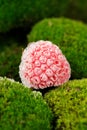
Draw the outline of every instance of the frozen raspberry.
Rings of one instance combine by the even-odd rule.
[[[22,82],[25,86],[30,87],[37,89],[41,88],[42,89],[47,87],[56,86],[60,85],[68,81],[70,77],[71,71],[70,66],[67,60],[63,54],[62,53],[58,46],[57,46],[53,44],[49,41],[45,41],[41,40],[40,41],[34,42],[28,45],[27,49],[26,47],[25,49],[22,56],[21,61],[19,68],[19,74]]]

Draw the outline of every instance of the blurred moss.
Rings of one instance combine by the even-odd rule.
[[[26,28],[31,26],[32,25],[37,21],[44,18],[49,17],[56,16],[60,16],[65,14],[66,6],[67,8],[68,2],[70,0],[67,0],[65,3],[65,0],[38,0],[40,1],[31,0],[33,1],[29,0],[11,0],[13,1],[5,0],[0,0],[0,32],[4,32],[8,31],[13,28],[22,27]]]
[[[64,16],[75,19],[81,20],[85,22],[87,22],[87,12],[86,14],[87,6],[87,0],[54,0],[41,0],[37,1],[33,0],[32,1],[28,0],[11,0],[13,1],[5,0],[0,0],[0,32],[6,32],[14,28],[22,27],[23,28],[30,28],[38,21],[44,18],[53,17],[57,17]]]
[[[86,22],[87,22],[87,12],[86,14],[87,10],[87,0],[69,0],[68,3],[69,1],[67,8],[67,10],[65,16],[67,16],[67,17],[79,20]]]
[[[15,43],[9,46],[5,46],[3,50],[3,51],[0,52],[0,76],[6,76],[10,78],[12,78],[18,81],[20,81],[19,75],[18,71],[19,73],[19,66],[21,59],[21,58],[23,47],[18,45],[14,42]]]

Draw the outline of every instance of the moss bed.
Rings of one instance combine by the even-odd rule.
[[[36,22],[46,17],[48,17],[64,15],[68,4],[69,0],[65,2],[64,0],[58,1],[60,0],[38,0],[40,1],[31,0],[33,1],[29,0],[11,0],[13,1],[5,0],[0,0],[0,32],[6,32],[14,28],[22,27],[23,28],[27,28],[31,26]],[[59,6],[60,8],[57,7]]]
[[[83,79],[81,80],[74,80],[70,81],[63,85],[59,87],[49,91],[50,92],[46,93],[44,97],[46,101],[49,105],[49,106],[53,112],[54,116],[55,116],[54,123],[55,125],[54,130],[86,130],[87,128],[87,79]]]
[[[41,94],[40,92],[32,91],[28,88],[24,87],[23,85],[19,83],[14,81],[15,80],[0,77],[0,130],[34,130],[51,130],[52,126],[51,127],[52,116],[53,118],[52,113],[47,104],[43,99]]]
[[[23,48],[23,46],[20,46],[18,45],[14,42],[13,44],[9,46],[5,46],[4,48],[0,53],[0,76],[7,76],[8,78],[12,78],[18,81],[20,81],[19,75],[18,71],[19,73],[19,66],[21,59],[22,52]]]
[[[44,18],[51,17],[56,17],[63,16],[75,19],[81,20],[87,22],[87,12],[86,14],[87,6],[87,1],[85,0],[66,0],[66,3],[65,0],[41,0],[37,1],[31,0],[33,1],[27,0],[11,0],[9,5],[9,0],[0,0],[0,32],[6,32],[14,28],[20,28],[18,27],[27,28],[33,25],[38,21]]]

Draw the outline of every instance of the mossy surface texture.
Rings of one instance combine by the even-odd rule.
[[[14,42],[15,43],[11,42],[14,44],[7,46],[5,46],[0,53],[0,76],[6,76],[10,78],[13,78],[18,81],[19,79],[20,81],[19,75],[18,71],[19,73],[19,65],[21,60],[21,56],[23,47],[21,46],[19,46]]]
[[[86,130],[87,128],[87,79],[84,79],[80,80],[76,80],[70,81],[65,84],[64,85],[59,87],[60,88],[55,88],[54,90],[50,90],[49,92],[45,94],[45,99],[49,105],[55,116],[54,123],[55,121],[55,126],[54,130]]]
[[[48,106],[45,101],[44,101],[40,92],[33,91],[33,92],[29,89],[25,87],[21,84],[12,80],[0,77],[0,130],[34,130],[51,130],[51,126],[52,114]]]
[[[87,6],[87,0],[70,0],[68,1],[69,3],[67,7],[66,15],[67,17],[76,19],[81,20],[87,22],[87,12],[86,14],[87,10],[86,12]]]
[[[64,15],[68,2],[67,0],[66,2],[63,0],[53,0],[55,1],[51,0],[40,0],[38,1],[32,0],[33,1],[29,0],[11,0],[13,1],[5,0],[0,0],[0,32],[4,32],[8,31],[13,28],[18,27],[28,27],[35,23],[37,21],[43,18],[48,17]]]
[[[71,66],[72,71],[71,74],[71,79],[75,79],[76,78],[78,79],[83,77],[87,77],[87,25],[83,24],[83,23],[68,19],[64,18],[52,18],[48,19],[45,19],[36,24],[33,28],[31,32],[28,36],[29,43],[30,42],[41,40],[48,40],[59,46],[59,47],[62,51],[64,55],[65,55]]]
[[[41,0],[37,1],[33,0],[11,0],[13,1],[5,0],[0,0],[0,32],[5,32],[16,27],[22,27],[26,28],[31,26],[36,22],[44,18],[51,17],[53,17],[66,16],[70,18],[82,20],[86,22],[87,22],[87,12],[86,14],[87,6],[87,1],[85,0],[81,1],[83,0],[60,0]]]

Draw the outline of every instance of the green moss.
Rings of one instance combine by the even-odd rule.
[[[50,17],[54,17],[65,16],[76,19],[79,19],[84,21],[87,22],[87,12],[86,14],[87,6],[87,0],[66,0],[66,3],[65,0],[41,0],[37,1],[33,0],[11,0],[13,1],[5,0],[0,0],[0,32],[4,32],[8,31],[13,28],[22,27],[26,27],[26,28],[31,26],[32,25],[36,22],[44,18]]]
[[[64,18],[52,18],[50,19],[45,19],[36,24],[33,28],[31,32],[28,36],[29,43],[30,42],[40,40],[47,40],[51,41],[55,44],[59,46],[63,53],[65,55],[71,66],[72,72],[71,78],[73,79],[78,78],[87,77],[87,26],[84,24],[83,23],[72,20],[71,20]]]
[[[64,15],[68,2],[68,1],[65,2],[64,0],[58,1],[60,0],[38,0],[40,1],[31,0],[33,1],[29,0],[11,0],[13,1],[5,0],[0,0],[0,32],[4,32],[9,30],[15,27],[27,27],[27,26],[29,27],[37,21],[43,18],[48,17]]]
[[[0,53],[0,76],[6,76],[10,78],[12,78],[16,80],[20,80],[19,75],[18,71],[19,73],[19,66],[21,59],[22,51],[23,47],[18,45],[15,43],[13,43],[13,44],[9,46],[5,46],[1,52]]]
[[[70,81],[63,85],[59,87],[54,89],[55,90],[52,90],[45,94],[45,97],[44,97],[46,101],[49,105],[55,116],[54,123],[55,121],[55,125],[56,125],[54,130],[86,130],[87,128],[87,79],[84,79],[80,80],[76,80]]]
[[[87,12],[86,14],[87,10],[86,12],[87,8],[87,0],[69,0],[69,4],[67,8],[66,15],[68,17],[80,20],[87,22]]]
[[[34,130],[51,130],[51,126],[52,114],[48,106],[44,100],[43,99],[40,92],[32,91],[28,88],[25,87],[21,84],[12,80],[5,78],[1,78],[0,76],[0,130]]]

